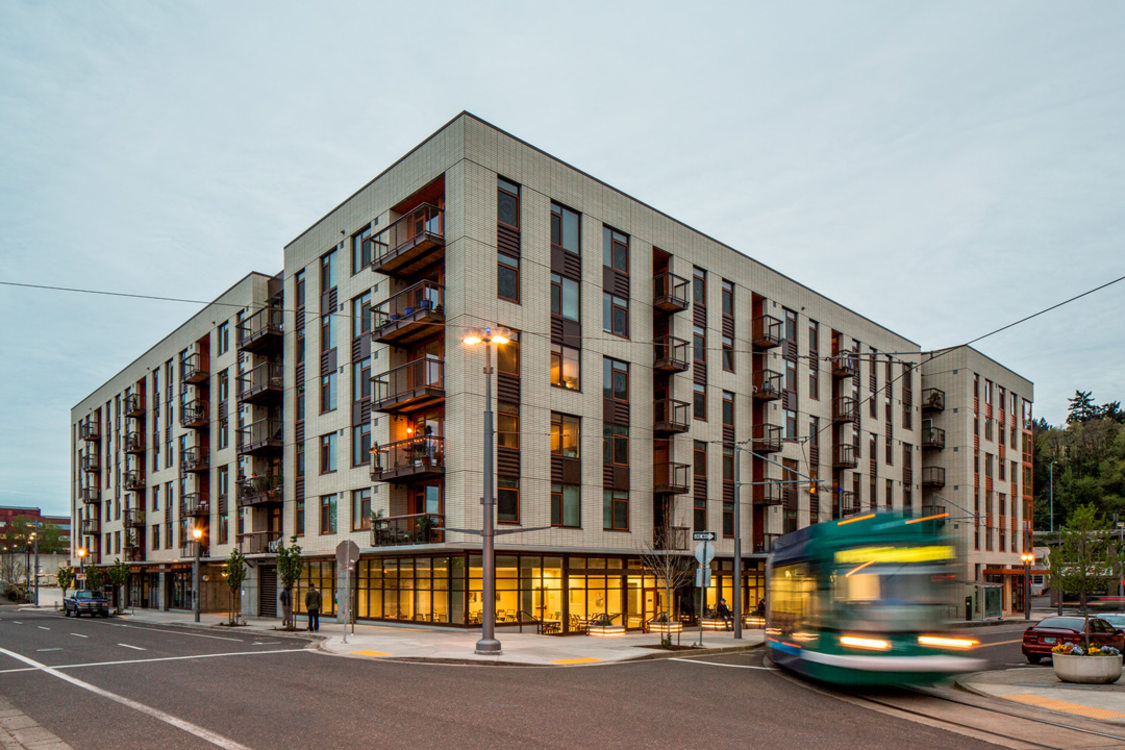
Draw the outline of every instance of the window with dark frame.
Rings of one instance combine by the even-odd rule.
[[[352,502],[352,531],[370,530],[371,526],[371,488],[358,489],[351,492]]]
[[[352,252],[352,275],[356,274],[370,266],[373,263],[372,244],[366,241],[372,236],[372,228],[370,224],[351,236]]]
[[[705,483],[707,474],[707,444],[703,441],[694,441],[693,448],[693,477],[697,480],[694,484],[698,487]],[[698,492],[693,492],[693,530],[707,530],[707,514],[706,497]]]
[[[305,294],[306,290],[305,275],[305,271],[301,270],[296,272],[294,276],[295,282],[295,308],[303,308],[305,305]]]
[[[623,233],[603,225],[603,265],[628,275],[629,237]]]
[[[580,255],[580,214],[555,202],[551,203],[551,243],[575,255]]]
[[[609,357],[603,357],[603,398],[624,402],[629,402],[629,364]]]
[[[693,328],[693,361],[702,363],[706,361],[706,330],[701,326],[695,325]]]
[[[321,535],[337,533],[337,498],[335,494],[329,494],[320,496],[320,523],[319,532]]]
[[[693,267],[693,304],[699,306],[706,306],[706,271],[698,267]]]
[[[321,377],[320,400],[320,413],[323,414],[337,409],[337,373],[333,371]]]
[[[519,258],[502,252],[498,252],[497,259],[497,297],[516,303],[520,303],[520,287],[519,268],[520,262]]]
[[[628,491],[605,489],[603,493],[603,529],[614,531],[629,531],[629,502]]]
[[[693,418],[698,420],[707,421],[706,396],[706,387],[702,384],[693,384]]]
[[[573,279],[553,273],[550,276],[551,287],[550,291],[551,313],[560,317],[574,321],[580,321],[580,302],[579,283]]]
[[[808,343],[809,349],[809,398],[813,400],[819,400],[819,325],[817,321],[813,320],[809,320],[808,333],[809,339]]]
[[[520,229],[519,205],[520,197],[519,186],[512,182],[501,177],[497,178],[497,222],[516,230]]]
[[[603,455],[603,462],[607,465],[611,465],[629,467],[629,426],[610,424],[604,424]]]
[[[734,342],[732,337],[724,335],[721,337],[722,347],[722,370],[733,373],[735,371],[734,360]]]
[[[320,257],[320,277],[321,285],[320,289],[323,294],[336,287],[337,282],[336,277],[336,250],[334,249]]]
[[[352,316],[353,338],[358,338],[364,334],[371,331],[373,321],[372,316],[371,293],[370,290],[352,299]]]
[[[497,446],[516,450],[520,449],[520,422],[519,405],[513,402],[499,401],[497,407]]]
[[[722,293],[722,315],[729,317],[734,317],[734,285],[730,280],[722,279],[721,285]]]
[[[337,471],[337,453],[336,449],[337,441],[337,436],[335,432],[320,436],[320,474],[331,473]]]
[[[550,426],[551,453],[554,455],[573,458],[579,458],[580,432],[580,418],[552,411]]]
[[[328,314],[321,317],[321,354],[326,353],[335,348],[335,314]]]
[[[575,390],[580,390],[580,353],[577,349],[552,342],[550,350],[550,378],[552,386]]]
[[[515,477],[499,476],[497,480],[497,522],[502,523],[509,523],[516,524],[520,523],[519,483],[519,479]]]
[[[552,483],[551,488],[551,525],[577,528],[581,526],[580,503],[580,487],[576,485]]]
[[[627,338],[629,334],[629,313],[628,300],[608,292],[603,292],[603,331]]]
[[[369,465],[371,456],[370,452],[371,444],[371,424],[368,422],[353,427],[353,446],[352,466],[357,467]]]
[[[370,397],[372,393],[371,370],[371,357],[369,356],[353,363],[353,402],[358,402]]]

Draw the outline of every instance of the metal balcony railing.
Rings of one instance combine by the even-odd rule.
[[[181,558],[194,559],[197,557],[205,557],[207,554],[207,547],[206,542],[198,542],[194,540],[187,540],[181,542],[179,549],[179,554]]]
[[[839,444],[835,446],[833,458],[833,464],[834,468],[855,468],[858,464],[858,460],[855,448],[852,444]]]
[[[663,434],[685,432],[689,429],[691,420],[690,411],[691,405],[687,402],[674,399],[660,399],[654,402],[654,430]]]
[[[752,444],[754,452],[764,453],[780,451],[782,439],[780,426],[764,423],[753,425],[751,432]]]
[[[180,464],[181,472],[199,472],[206,471],[209,467],[209,458],[208,453],[198,446],[192,446],[185,449],[181,455]]]
[[[131,393],[126,396],[123,406],[125,416],[131,418],[138,418],[145,416],[145,404],[142,394],[138,393]]]
[[[281,475],[270,474],[266,475],[243,478],[238,481],[238,507],[254,506],[281,503],[283,499],[283,479]]]
[[[755,504],[766,505],[776,505],[782,503],[784,493],[783,490],[784,486],[779,479],[776,481],[768,481],[762,484],[753,484],[753,500]]]
[[[444,252],[444,211],[435,205],[425,202],[404,215],[369,240],[373,246],[373,256],[372,269],[377,272],[399,276],[408,275],[437,260],[437,251]]]
[[[268,418],[254,422],[238,431],[238,453],[254,455],[274,452],[283,449],[283,424],[281,420]]]
[[[843,352],[836,355],[832,358],[832,376],[840,378],[857,376],[859,367],[858,358],[853,352]]]
[[[80,500],[84,503],[88,504],[97,503],[100,499],[100,489],[96,486],[88,486],[80,488],[79,493]]]
[[[409,481],[414,479],[443,474],[445,469],[444,462],[444,439],[440,437],[424,436],[399,441],[382,446],[375,446],[373,450],[371,475],[372,481]]]
[[[444,320],[444,287],[432,281],[424,280],[408,287],[375,306],[372,310],[373,319],[372,336],[376,341],[406,343],[442,332],[441,324]]]
[[[83,535],[94,535],[99,533],[100,527],[100,519],[97,517],[93,517],[80,520],[80,530]]]
[[[123,522],[125,526],[144,526],[145,522],[145,513],[142,508],[128,507],[123,510]]]
[[[936,412],[940,412],[944,410],[945,404],[945,392],[937,388],[924,388],[922,392],[921,408],[923,412],[931,411]]]
[[[670,372],[681,372],[687,370],[689,366],[689,343],[685,340],[676,336],[667,335],[655,339],[654,344],[654,369]]]
[[[854,423],[859,421],[859,414],[857,401],[854,397],[848,396],[839,396],[834,401],[834,406],[833,417],[835,422],[850,422]]]
[[[676,312],[686,310],[689,305],[689,281],[678,275],[665,270],[656,274],[653,279],[654,308],[666,312]]]
[[[122,485],[126,490],[133,491],[137,491],[144,490],[146,485],[146,479],[143,471],[136,469],[124,471]]]
[[[688,492],[690,488],[689,480],[690,472],[690,467],[687,463],[667,462],[653,464],[653,491],[657,493],[682,494]]]
[[[690,531],[689,527],[671,526],[670,527],[656,528],[653,529],[653,550],[657,550],[684,551],[688,550],[688,544]]]
[[[254,554],[276,554],[281,537],[281,532],[277,530],[246,532],[238,536],[237,540],[240,552],[245,555]]]
[[[780,398],[782,394],[782,377],[780,373],[767,369],[758,370],[753,373],[753,397],[760,400],[774,400]]]
[[[202,428],[209,426],[208,409],[208,405],[206,401],[198,399],[181,403],[179,418],[181,426],[189,428]]]
[[[372,519],[372,546],[379,547],[439,543],[444,542],[444,516],[440,514],[420,513]]]
[[[283,320],[284,312],[280,305],[272,305],[260,309],[238,323],[237,333],[238,341],[238,346],[241,350],[253,352],[261,352],[280,345],[283,339]]]
[[[279,362],[267,361],[257,365],[250,370],[238,376],[236,380],[237,396],[240,401],[251,403],[263,403],[280,400],[284,392],[284,376],[283,365]]]
[[[181,517],[192,517],[207,516],[209,513],[209,499],[201,493],[197,492],[185,493],[181,498],[180,507],[180,513]]]
[[[198,352],[194,352],[181,357],[180,364],[180,369],[181,381],[185,383],[199,383],[207,380],[208,374],[202,355]]]
[[[82,470],[86,472],[98,472],[100,464],[98,452],[88,452],[82,456],[81,463]]]
[[[922,445],[923,449],[935,449],[939,450],[944,449],[946,440],[945,430],[941,428],[930,427],[922,429]]]
[[[755,348],[763,349],[779,346],[783,338],[782,320],[767,314],[763,314],[752,318],[752,343]]]
[[[426,356],[414,360],[373,377],[373,409],[388,412],[410,410],[439,401],[444,398],[444,361],[435,357]]]
[[[80,439],[87,441],[96,441],[100,440],[100,428],[97,422],[90,421],[92,422],[84,422],[79,424],[79,433]]]
[[[126,453],[143,453],[145,450],[145,436],[143,432],[138,431],[134,431],[126,434],[124,438],[124,449]]]
[[[940,488],[945,486],[945,481],[946,471],[944,467],[934,466],[923,467],[921,483],[924,488]]]

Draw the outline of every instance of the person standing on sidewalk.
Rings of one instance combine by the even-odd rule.
[[[309,588],[305,596],[305,605],[308,615],[308,631],[319,631],[319,613],[322,603],[322,598],[321,594],[316,588],[315,584],[310,583]]]
[[[289,630],[294,627],[292,608],[292,596],[290,590],[286,588],[281,590],[280,601],[282,606],[283,618],[283,629]]]

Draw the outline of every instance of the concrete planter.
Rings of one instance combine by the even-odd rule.
[[[1120,678],[1122,670],[1122,656],[1093,656],[1081,655],[1053,654],[1052,659],[1055,675],[1064,682],[1094,684],[1115,682]]]

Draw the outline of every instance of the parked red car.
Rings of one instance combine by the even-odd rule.
[[[1084,643],[1084,619],[1080,616],[1056,616],[1044,619],[1024,632],[1021,650],[1029,662],[1033,664],[1039,663],[1044,656],[1050,657],[1053,647],[1061,643]],[[1108,621],[1092,616],[1086,624],[1092,644],[1112,646],[1125,652],[1125,635],[1116,629]]]

